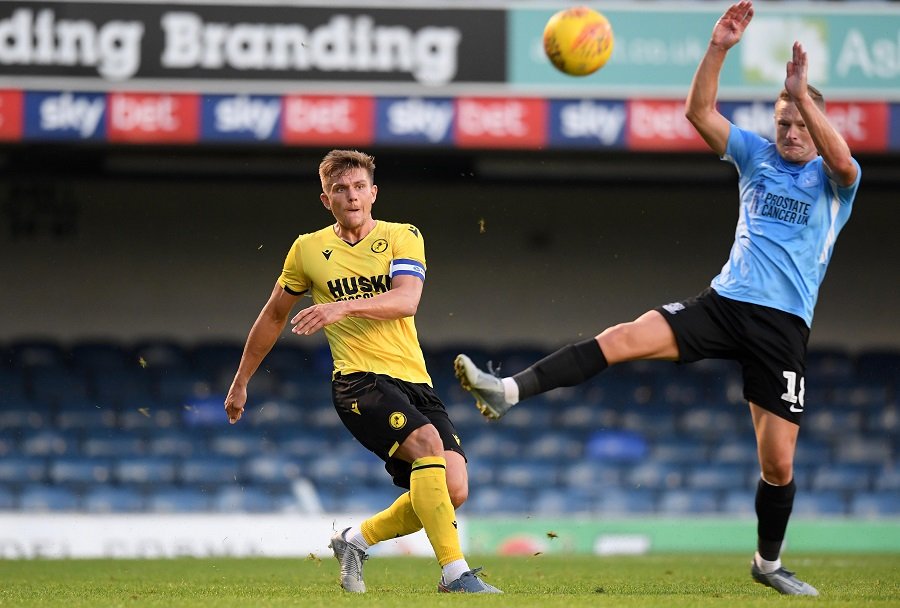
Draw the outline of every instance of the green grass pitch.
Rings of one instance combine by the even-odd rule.
[[[365,575],[369,593],[362,596],[343,593],[338,584],[338,565],[335,559],[213,559],[131,560],[52,560],[0,561],[0,606],[57,607],[190,607],[347,606],[425,608],[462,605],[567,608],[584,606],[619,607],[737,607],[814,605],[818,607],[900,607],[900,554],[791,554],[785,564],[820,589],[820,598],[788,598],[751,581],[749,574],[749,555],[687,553],[622,557],[554,556],[471,558],[469,563],[484,566],[485,579],[506,591],[501,596],[465,596],[440,594],[435,590],[440,570],[434,560],[418,558],[373,558],[366,563]]]

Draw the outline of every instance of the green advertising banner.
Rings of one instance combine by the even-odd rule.
[[[900,6],[893,3],[862,7],[836,7],[818,4],[786,7],[757,3],[754,17],[740,44],[732,50],[722,73],[720,93],[723,99],[774,98],[782,85],[793,41],[801,41],[809,56],[809,82],[824,89],[827,97],[883,101],[900,100]],[[558,8],[511,10],[508,15],[508,80],[515,88],[563,94],[590,95],[597,97],[684,96],[706,47],[713,27],[724,7],[670,7],[588,3],[610,20],[616,37],[611,59],[598,73],[585,77],[570,77],[555,70],[542,52],[542,34],[546,21]]]
[[[530,555],[539,553],[560,554],[641,554],[655,552],[753,552],[756,545],[756,520],[743,518],[694,517],[689,519],[641,518],[600,519],[596,518],[522,518],[467,518],[464,529],[467,552],[483,554]],[[785,544],[791,551],[854,552],[900,552],[900,519],[867,520],[836,518],[823,518],[818,520],[798,519],[790,524]]]

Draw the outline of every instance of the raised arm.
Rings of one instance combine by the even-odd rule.
[[[792,60],[787,63],[785,86],[802,118],[819,154],[823,157],[826,171],[840,186],[849,186],[856,181],[858,170],[857,165],[853,161],[849,147],[845,140],[830,123],[821,108],[810,98],[807,80],[808,61],[807,55],[800,43],[796,41],[793,46]]]
[[[744,0],[729,7],[716,23],[706,52],[695,73],[685,105],[685,115],[713,151],[720,156],[725,153],[730,131],[730,123],[716,108],[719,78],[728,50],[739,42],[753,15],[752,1]]]
[[[268,301],[264,306],[249,333],[237,372],[225,400],[225,409],[230,423],[234,424],[241,418],[247,398],[247,385],[250,379],[273,346],[286,325],[290,312],[300,296],[289,293],[276,283]]]

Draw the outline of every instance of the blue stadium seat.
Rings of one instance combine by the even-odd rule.
[[[847,464],[874,465],[890,462],[893,454],[891,440],[885,437],[880,438],[860,435],[856,436],[851,435],[838,443],[835,449],[835,462]]]
[[[686,476],[685,484],[688,489],[711,490],[728,490],[746,488],[751,485],[750,480],[758,476],[758,469],[738,464],[708,463],[699,463],[690,467]]]
[[[745,411],[738,414],[732,406],[725,404],[714,406],[691,407],[679,416],[678,427],[684,432],[691,436],[700,440],[720,440],[723,434],[734,433],[739,426],[737,419],[738,415],[746,417]]]
[[[683,486],[685,474],[685,465],[679,463],[656,460],[652,460],[638,464],[625,475],[625,488],[645,488],[654,490],[661,489],[675,489]]]
[[[471,453],[467,452],[469,460],[467,464],[469,484],[472,488],[493,485],[495,482],[496,473],[507,459],[497,459],[485,457],[473,457]]]
[[[552,487],[558,485],[558,480],[560,469],[558,465],[549,462],[529,459],[530,460],[516,460],[508,461],[499,467],[495,474],[496,483],[504,488],[516,487],[525,489],[543,487]]]
[[[36,430],[52,427],[53,423],[53,409],[48,405],[26,400],[13,400],[9,401],[0,401],[4,405],[0,409],[0,429],[9,432],[27,433],[27,431]]]
[[[63,368],[67,366],[68,357],[60,343],[56,340],[48,338],[28,338],[15,341],[11,344],[9,349],[12,366],[17,369],[38,368]]]
[[[871,379],[876,380],[891,378],[895,379],[900,378],[900,349],[876,348],[859,353],[856,360],[857,372],[857,377],[863,380]]]
[[[87,378],[85,374],[62,368],[50,367],[33,368],[29,374],[29,380],[32,398],[37,402],[52,405],[57,404],[61,399],[75,397],[86,398],[88,394]]]
[[[820,382],[830,382],[852,378],[856,373],[854,359],[847,350],[841,347],[819,347],[810,349],[806,358],[806,383],[808,388]]]
[[[90,398],[71,396],[64,396],[57,404],[56,426],[61,429],[79,429],[112,428],[117,427],[117,418],[116,411],[109,405]]]
[[[595,508],[598,514],[606,516],[627,516],[646,515],[655,513],[658,498],[655,491],[645,488],[611,488],[601,489],[598,493]]]
[[[567,431],[576,431],[583,434],[587,434],[601,428],[619,428],[619,411],[608,409],[593,403],[583,403],[578,401],[558,409],[554,426]]]
[[[173,459],[154,457],[127,457],[119,460],[114,466],[115,477],[119,483],[137,486],[148,486],[173,483],[176,478],[176,463]]]
[[[140,435],[122,430],[103,429],[91,431],[87,433],[81,446],[81,454],[90,457],[124,458],[143,455],[145,451],[145,441]]]
[[[548,429],[548,431],[538,435],[524,447],[524,452],[529,458],[546,460],[561,463],[566,463],[582,458],[584,450],[584,443],[569,433],[554,431]]]
[[[146,442],[146,450],[148,455],[160,457],[179,458],[187,458],[193,456],[201,456],[207,454],[205,437],[177,429],[160,429],[150,434]]]
[[[138,367],[138,361],[132,357],[131,353],[118,342],[113,340],[86,340],[74,344],[70,350],[72,365],[75,369],[91,372],[101,372],[109,374],[115,374],[131,366]]]
[[[21,492],[19,502],[21,510],[28,513],[67,511],[75,511],[79,509],[80,503],[78,496],[75,492],[65,487],[44,485],[26,485]]]
[[[182,402],[177,404],[161,402],[150,395],[133,401],[127,401],[121,406],[118,417],[120,427],[125,430],[139,432],[151,432],[161,429],[176,428],[180,427],[185,406]]]
[[[351,457],[345,454],[322,454],[310,460],[306,468],[306,475],[318,486],[331,484],[353,486],[366,484],[372,481],[379,465],[367,459]],[[386,480],[386,473],[381,472],[380,477]]]
[[[705,442],[694,439],[677,439],[675,432],[666,439],[662,439],[651,448],[650,458],[661,463],[690,464],[697,462],[707,462],[709,450]]]
[[[661,410],[657,407],[649,407],[640,411],[633,410],[622,413],[620,419],[620,428],[639,434],[652,440],[676,436],[676,414],[672,411]]]
[[[725,492],[720,505],[721,512],[736,516],[749,517],[755,517],[756,513],[755,508],[755,499],[756,493],[755,489],[733,489]]]
[[[504,428],[516,429],[522,432],[531,432],[535,430],[549,428],[553,420],[555,409],[544,396],[533,397],[514,408],[504,417],[503,424]]]
[[[797,442],[794,459],[795,465],[806,466],[804,465],[815,466],[831,463],[832,459],[831,449],[827,443],[820,440],[816,440],[802,435]]]
[[[8,487],[0,485],[0,511],[15,511],[18,507],[18,495],[15,493]]]
[[[199,372],[187,369],[176,368],[163,370],[153,374],[155,378],[155,395],[160,402],[172,406],[184,405],[196,399],[208,396],[211,392],[210,379]]]
[[[299,405],[283,399],[267,399],[256,402],[248,403],[242,422],[253,427],[270,429],[277,429],[303,426],[305,413]]]
[[[524,444],[519,439],[516,432],[505,427],[493,426],[476,435],[467,437],[463,447],[468,457],[475,460],[480,459],[513,459],[523,453]]]
[[[593,511],[595,502],[594,493],[584,488],[543,488],[538,490],[532,504],[534,514],[545,516],[563,516],[577,514],[588,514]]]
[[[210,496],[207,492],[194,488],[166,487],[158,489],[149,495],[146,503],[148,508],[151,512],[162,513],[189,512],[203,512],[211,510],[211,503]]]
[[[365,514],[370,515],[382,511],[391,505],[405,490],[401,488],[385,484],[377,487],[357,487],[349,488],[342,498],[341,503],[342,511]]]
[[[265,433],[259,430],[226,425],[223,414],[222,428],[209,439],[209,450],[211,454],[232,457],[246,457],[267,452],[274,446],[274,442],[267,437]]]
[[[854,494],[851,500],[850,507],[850,514],[856,517],[869,518],[895,518],[900,515],[900,491],[894,490],[895,491],[873,492],[863,492]]]
[[[834,491],[813,491],[809,492],[798,492],[794,500],[792,518],[811,518],[824,515],[829,516],[845,515],[847,510],[846,500],[842,492]]]
[[[610,463],[599,463],[587,460],[579,460],[571,463],[560,470],[560,480],[564,485],[577,489],[593,489],[599,491],[611,487],[616,487],[622,484],[627,466]]]
[[[302,468],[298,460],[281,455],[259,455],[250,458],[244,462],[243,471],[243,477],[248,483],[263,484],[287,484],[301,477]]]
[[[220,456],[211,457],[194,457],[183,460],[178,470],[182,484],[196,486],[215,486],[243,481],[241,475],[241,463],[239,459]]]
[[[291,377],[298,377],[304,375],[313,369],[313,354],[310,350],[300,346],[291,346],[278,342],[266,356],[261,366],[260,370],[273,372],[282,378]]]
[[[111,480],[112,468],[111,462],[106,458],[63,457],[52,460],[49,465],[49,478],[53,483],[63,485],[74,485],[83,486],[93,484],[105,484]]]
[[[823,465],[817,468],[812,478],[811,489],[815,491],[866,491],[870,488],[873,475],[873,469],[870,465],[860,464],[835,463],[830,465]]]
[[[229,485],[221,488],[212,496],[211,505],[213,510],[226,513],[244,512],[255,513],[272,512],[276,510],[276,502],[272,496],[261,488],[250,486],[241,486]]]
[[[151,339],[138,342],[133,348],[132,357],[144,368],[153,372],[168,369],[181,369],[185,370],[190,368],[190,360],[186,350],[182,345],[172,340],[158,339]]]
[[[466,513],[473,515],[522,514],[532,512],[531,492],[521,488],[507,488],[483,487],[471,493],[465,505]]]
[[[144,511],[146,502],[140,492],[133,488],[125,487],[96,486],[88,490],[84,496],[82,502],[83,509],[90,513],[134,513]]]
[[[206,378],[215,378],[224,373],[233,377],[239,365],[243,351],[243,344],[238,342],[224,340],[220,341],[199,343],[192,348],[189,354],[193,369],[200,371]]]
[[[757,447],[755,441],[739,438],[726,438],[721,440],[718,446],[714,448],[710,460],[717,463],[744,465],[758,467]]]
[[[310,429],[302,426],[291,428],[285,428],[275,431],[275,443],[278,447],[280,453],[304,461],[312,457],[330,452],[332,448],[332,443],[327,436],[323,435],[315,429]]]
[[[48,479],[47,473],[48,469],[47,459],[42,457],[32,457],[17,455],[13,455],[0,458],[0,483],[11,484],[40,483]]]
[[[27,401],[25,377],[22,371],[4,368],[0,367],[0,403],[6,405],[14,403]]]
[[[78,446],[78,434],[73,431],[67,431],[48,428],[40,430],[25,432],[20,443],[21,453],[26,456],[44,456],[49,457],[66,455],[76,453]]]
[[[874,379],[860,379],[856,378],[839,384],[833,388],[832,403],[836,406],[842,408],[856,408],[866,410],[875,410],[888,404],[891,399],[890,378]]]
[[[584,457],[592,461],[610,463],[627,463],[640,462],[646,457],[648,450],[647,442],[642,435],[633,431],[621,430],[600,430],[593,433],[586,442],[584,450]]]
[[[710,490],[680,489],[662,491],[658,505],[658,514],[670,516],[674,515],[707,514],[714,513],[719,510],[718,492]]]
[[[876,473],[874,481],[874,488],[878,491],[900,491],[900,466],[889,465],[885,465]]]
[[[108,403],[124,409],[129,404],[145,402],[152,398],[152,374],[147,370],[137,365],[113,372],[106,370],[88,370],[88,383],[92,395],[101,402]]]

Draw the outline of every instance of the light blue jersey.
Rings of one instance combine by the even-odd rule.
[[[778,153],[775,145],[752,132],[732,125],[724,159],[733,163],[738,170],[740,202],[739,218],[729,260],[711,283],[711,287],[722,296],[736,300],[775,308],[801,317],[811,326],[819,288],[826,272],[837,236],[849,218],[861,175],[859,170],[855,183],[845,188],[840,187],[826,175],[821,155],[804,165],[786,162]]]

